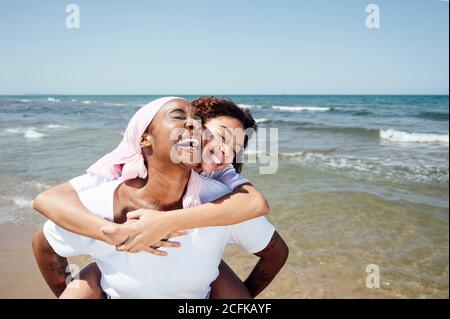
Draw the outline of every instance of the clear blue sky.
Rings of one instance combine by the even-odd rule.
[[[449,81],[448,2],[437,0],[339,0],[270,0],[188,0],[110,1],[91,0],[47,1],[0,0],[0,94],[282,94],[448,94]],[[78,4],[81,12],[81,28],[77,30],[65,28],[65,6],[70,3]],[[381,10],[381,28],[377,30],[365,28],[366,5],[372,2],[378,4]]]

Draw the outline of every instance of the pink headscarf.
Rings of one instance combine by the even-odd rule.
[[[126,180],[139,177],[143,179],[147,177],[147,169],[145,165],[140,144],[140,140],[145,131],[161,108],[167,103],[175,99],[182,99],[177,97],[163,97],[155,100],[141,107],[132,117],[128,125],[121,142],[116,149],[104,156],[87,169],[88,174],[104,177],[109,180],[119,179]],[[185,195],[183,199],[183,207],[192,207],[200,204],[199,194],[201,187],[201,177],[192,169]]]

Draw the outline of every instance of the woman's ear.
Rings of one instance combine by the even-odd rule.
[[[153,142],[153,137],[148,133],[144,133],[141,137],[140,143],[140,147],[143,148],[147,148],[152,146]]]

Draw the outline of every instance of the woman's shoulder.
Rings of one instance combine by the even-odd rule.
[[[87,188],[78,193],[79,196],[85,194],[97,194],[114,192],[117,187],[124,181],[118,179],[116,180],[106,180],[100,183],[92,185],[92,187]]]
[[[85,190],[97,187],[108,183],[113,181],[115,180],[110,180],[104,177],[90,174],[84,174],[71,179],[69,182],[77,193],[79,193]]]
[[[78,193],[80,200],[83,204],[89,210],[93,213],[102,217],[109,220],[113,220],[114,194],[116,188],[123,182],[120,180],[113,180],[111,181],[107,181],[97,186],[90,188],[84,190]]]

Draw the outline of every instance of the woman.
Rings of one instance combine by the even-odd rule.
[[[139,145],[144,151],[144,157],[147,167],[149,174],[144,173],[146,180],[135,178],[127,180],[123,183],[120,181],[115,181],[103,185],[91,192],[80,193],[80,198],[84,199],[85,203],[96,208],[95,206],[98,201],[103,201],[100,197],[92,198],[93,193],[100,196],[101,192],[114,194],[114,210],[106,213],[111,219],[117,222],[123,222],[126,218],[126,212],[137,208],[143,205],[153,204],[157,203],[160,209],[169,210],[180,206],[176,198],[180,199],[189,178],[189,166],[186,161],[186,157],[192,156],[193,148],[184,146],[179,141],[170,147],[178,147],[181,151],[180,157],[181,161],[178,165],[167,158],[169,151],[166,145],[171,145],[167,137],[167,128],[176,126],[177,120],[179,125],[180,118],[172,114],[183,113],[181,107],[184,103],[185,108],[188,108],[183,100],[177,99],[172,99],[171,101],[164,103],[164,107],[158,113],[149,128],[150,133],[144,133],[141,138]],[[214,268],[214,263],[217,262],[217,257],[222,257],[217,255],[215,250],[209,251],[213,258],[208,254],[208,250],[203,247],[199,252],[197,246],[192,246],[192,243],[205,242],[211,243],[211,247],[215,247],[213,243],[218,244],[218,250],[220,251],[226,237],[234,234],[236,240],[249,243],[254,239],[248,237],[249,232],[241,229],[240,233],[238,228],[229,228],[227,233],[227,228],[213,227],[213,230],[206,228],[196,229],[195,237],[188,238],[183,250],[177,250],[177,253],[182,254],[187,252],[191,249],[197,249],[197,253],[201,254],[206,253],[204,263],[211,259],[211,264],[203,265],[195,265],[196,269],[203,266],[206,270]],[[113,269],[121,268],[124,264],[123,261],[133,255],[107,251],[110,246],[105,244],[101,245],[99,241],[92,241],[85,245],[79,242],[81,249],[85,249],[93,255],[102,271],[102,286],[110,287],[110,294],[114,297],[121,296],[119,290],[123,294],[130,293],[129,289],[124,292],[113,285],[111,286],[111,278],[103,277],[104,273],[108,273],[108,262],[113,264]],[[35,249],[36,256],[42,272],[47,281],[51,280],[51,274],[46,273],[48,268],[44,267],[53,261],[40,249]],[[199,289],[197,293],[204,292],[204,288],[198,286],[207,283],[209,288],[211,278],[215,275],[209,272],[209,275],[201,280],[197,280],[191,284]],[[199,201],[195,199],[195,191],[189,191],[189,186],[183,201],[188,202],[190,206],[194,206]],[[147,258],[148,263],[161,263],[161,259],[155,256],[148,255],[136,254],[136,258]],[[69,233],[65,234],[63,229],[58,229],[62,237],[66,236],[67,241],[78,240],[70,237],[74,234]],[[192,172],[190,175],[190,180],[189,185],[195,188],[197,175]],[[128,174],[130,171],[127,166],[140,164],[135,162],[127,162],[121,169]],[[263,227],[258,228],[266,232],[264,236],[271,233],[270,227],[265,226],[263,221]],[[55,246],[58,246],[57,239],[58,233],[51,240]],[[136,141],[136,129],[131,134],[131,141]],[[105,167],[109,170],[116,168],[113,161],[113,165]],[[281,258],[278,264],[282,265],[286,261]],[[170,266],[169,262],[164,261],[161,265]],[[126,138],[130,137],[129,130],[127,127]],[[70,250],[70,244],[65,243],[65,247]],[[165,191],[161,192],[160,187],[165,186]],[[207,186],[212,189],[217,186],[212,185]],[[104,259],[104,254],[112,258]],[[169,292],[163,289],[162,295]],[[264,241],[259,242],[257,241],[256,245],[260,245]],[[187,263],[183,266],[192,266],[192,264]],[[117,276],[120,271],[111,274]],[[128,264],[128,268],[133,268],[132,265]],[[269,269],[266,267],[260,267],[260,269]],[[192,291],[187,295],[192,296]],[[203,181],[208,180],[203,177]],[[189,261],[193,262],[192,257]],[[185,281],[184,275],[182,280]],[[178,107],[178,109],[170,109],[174,108]],[[109,200],[107,195],[106,200]],[[77,246],[77,243],[72,246]],[[171,213],[166,215],[173,215]],[[246,227],[241,225],[240,227]],[[190,289],[189,287],[184,289]],[[194,296],[197,296],[194,292]]]

